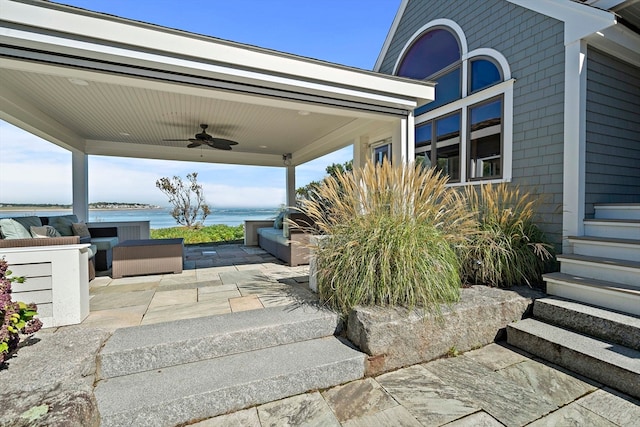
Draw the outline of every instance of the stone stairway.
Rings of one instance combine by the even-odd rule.
[[[507,343],[577,373],[637,398],[640,397],[640,318],[630,315],[555,297],[549,297],[536,300],[533,307],[533,317],[516,322],[507,326]]]
[[[206,418],[317,389],[326,388],[364,377],[365,355],[335,335],[342,328],[337,314],[316,307],[304,305],[296,307],[276,307],[209,317],[120,329],[108,340],[98,357],[98,380],[95,390],[102,426],[146,425],[173,426]]]
[[[570,252],[556,257],[561,264],[561,272],[544,275],[547,286],[547,293],[581,302],[628,313],[640,316],[640,204],[626,204],[612,205],[595,205],[595,218],[584,220],[584,236],[569,237]]]
[[[585,236],[569,237],[570,252],[557,257],[561,264],[561,272],[544,275],[550,297],[536,300],[533,307],[533,317],[512,324],[507,327],[507,339],[509,343],[528,352],[606,385],[640,398],[640,204],[623,204],[619,205],[599,205],[595,207],[595,218],[584,220]]]

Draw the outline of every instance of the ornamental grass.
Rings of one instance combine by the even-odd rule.
[[[420,307],[439,314],[441,304],[459,300],[461,282],[456,247],[462,245],[475,230],[474,216],[468,212],[459,192],[446,188],[447,179],[435,170],[409,165],[393,167],[386,161],[381,164],[367,163],[365,167],[326,178],[300,209],[315,221],[315,226],[324,236],[314,248],[317,265],[318,292],[321,300],[345,315],[356,305]]]
[[[468,210],[475,213],[480,231],[472,235],[467,245],[460,250],[462,278],[468,283],[504,287],[521,284],[532,285],[541,282],[546,263],[553,258],[552,247],[546,242],[543,232],[533,223],[538,199],[531,194],[522,191],[516,186],[501,183],[497,185],[485,184],[478,188],[467,187],[464,192]]]

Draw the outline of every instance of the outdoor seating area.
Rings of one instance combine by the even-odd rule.
[[[308,266],[289,267],[261,248],[234,244],[202,244],[198,245],[184,245],[184,267],[182,271],[168,274],[149,274],[130,277],[114,278],[115,274],[110,271],[100,273],[89,285],[90,311],[89,315],[80,326],[114,329],[133,326],[280,306],[297,305],[303,302],[317,300],[316,295],[308,289]],[[154,246],[153,251],[162,248],[175,250],[178,242]],[[114,269],[119,268],[121,251],[115,247]],[[150,250],[150,247],[129,246],[125,245],[120,248]]]
[[[307,215],[297,212],[282,212],[272,221],[245,221],[245,244],[258,246],[279,259],[294,267],[300,265],[304,265],[309,264],[310,253],[309,244],[310,234],[302,230],[313,227],[313,222]],[[289,223],[290,221],[303,228],[292,227]]]

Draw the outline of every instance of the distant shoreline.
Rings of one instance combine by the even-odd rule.
[[[60,207],[50,207],[28,206],[24,206],[22,207],[0,207],[0,212],[29,211],[72,211],[72,208]],[[131,207],[123,208],[89,208],[90,211],[126,211],[131,210],[135,211],[144,210],[161,210],[166,208],[160,207],[143,207],[137,208]]]

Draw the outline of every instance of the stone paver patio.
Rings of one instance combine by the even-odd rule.
[[[98,327],[113,330],[118,328],[256,309],[267,307],[294,304],[315,299],[315,295],[308,289],[308,266],[289,267],[259,248],[247,247],[237,244],[215,245],[185,245],[185,267],[183,273],[128,277],[113,280],[107,272],[100,273],[90,284],[90,314],[81,324],[85,326]]]
[[[319,390],[202,421],[192,425],[200,427],[227,426],[346,426],[350,427],[397,426],[574,426],[635,426],[640,418],[640,402],[581,377],[545,363],[532,356],[501,344],[492,344],[459,356],[411,366],[371,378],[367,378],[325,390]],[[260,249],[229,244],[185,247],[185,270],[180,274],[132,277],[113,280],[105,274],[90,283],[91,313],[81,326],[109,329],[263,308],[275,305],[298,304],[318,298],[308,290],[308,266],[290,268]]]
[[[239,426],[254,427],[279,426],[343,426],[347,427],[426,426],[448,426],[452,427],[501,426],[636,426],[640,416],[640,402],[584,378],[545,363],[505,345],[491,344],[480,349],[455,357],[412,366],[371,378],[367,378],[329,389],[308,393],[202,421],[192,425],[199,427]]]

